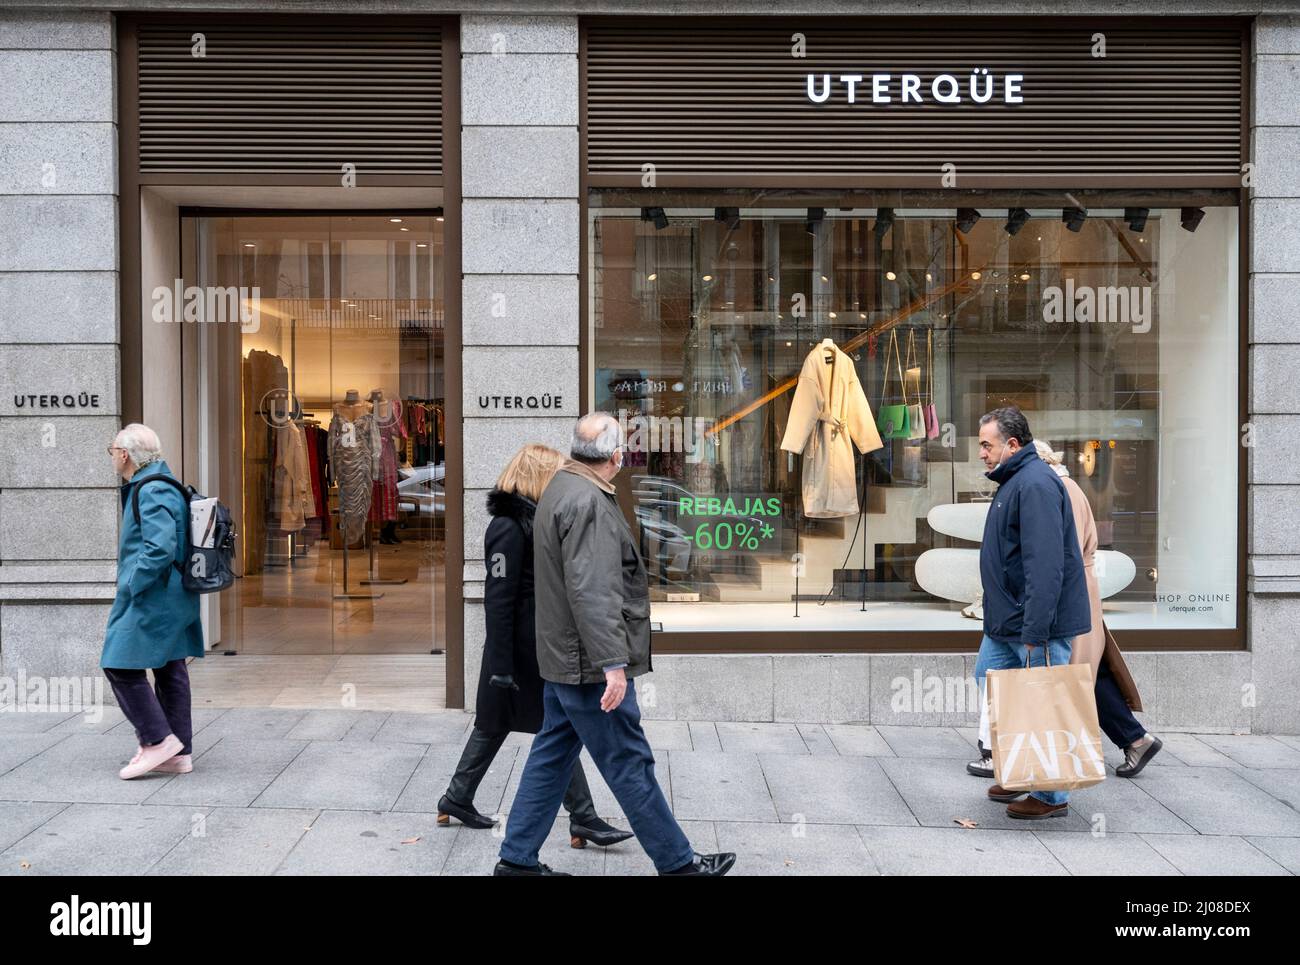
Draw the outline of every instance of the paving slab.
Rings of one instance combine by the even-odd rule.
[[[218,807],[207,811],[202,820],[148,871],[148,875],[207,876],[255,876],[272,875],[309,829],[320,812],[312,810],[252,809],[241,807]]]
[[[0,853],[0,875],[141,875],[170,851],[207,811],[202,809],[124,804],[72,804]]]
[[[372,742],[339,742],[311,742],[266,788],[252,803],[254,807],[390,810],[404,790],[424,753],[424,748],[402,744],[383,745]]]

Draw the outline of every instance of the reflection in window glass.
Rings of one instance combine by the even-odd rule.
[[[617,483],[650,570],[656,617],[667,631],[777,629],[971,630],[979,588],[978,542],[992,485],[977,457],[978,418],[999,405],[1018,404],[1088,496],[1099,529],[1097,564],[1108,622],[1115,628],[1232,628],[1237,611],[1237,209],[1210,206],[1190,231],[1179,208],[1150,208],[1143,223],[1121,208],[1093,207],[1076,231],[1057,209],[980,209],[977,221],[964,209],[667,208],[666,226],[634,207],[604,207],[594,198],[589,229],[590,399],[625,422],[630,450]],[[838,388],[817,398],[809,442],[827,447],[820,457],[786,451],[792,419],[801,435],[800,370]]]

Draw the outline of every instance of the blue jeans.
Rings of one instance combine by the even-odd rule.
[[[634,680],[628,680],[626,694],[619,707],[607,713],[600,708],[605,683],[573,685],[544,682],[544,718],[541,731],[535,736],[509,816],[499,857],[516,865],[537,865],[539,850],[551,830],[580,751],[585,745],[599,772],[613,792],[639,842],[660,872],[675,870],[694,860],[693,848],[675,819],[654,776],[654,756],[641,727]]]
[[[1031,649],[1020,643],[1010,644],[1002,643],[984,635],[980,646],[975,669],[976,682],[983,694],[986,674],[991,670],[1016,669],[1027,667],[1027,654],[1033,665],[1046,665],[1050,652],[1050,664],[1056,667],[1069,664],[1073,638],[1053,638],[1048,641],[1047,652],[1041,644]],[[1030,796],[1046,804],[1053,805],[1068,803],[1068,792],[1054,791],[1033,791]]]

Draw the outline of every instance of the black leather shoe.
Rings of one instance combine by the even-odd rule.
[[[1163,744],[1159,738],[1146,733],[1143,738],[1126,749],[1126,758],[1125,763],[1118,766],[1115,771],[1117,777],[1130,778],[1136,777],[1161,749]],[[1148,741],[1144,746],[1142,740]]]
[[[692,862],[680,868],[660,875],[687,875],[724,876],[731,870],[735,863],[736,853],[720,853],[704,855],[696,853]]]
[[[629,839],[634,836],[633,832],[617,829],[595,816],[580,823],[572,820],[570,823],[571,847],[577,849],[584,848],[588,842],[600,846],[607,847]]]
[[[494,869],[493,876],[573,876],[568,873],[557,871],[542,863],[529,867],[513,864],[500,859]]]
[[[449,816],[454,817],[467,827],[474,829],[484,830],[493,828],[496,823],[494,819],[478,812],[471,806],[467,807],[456,803],[444,794],[440,799],[437,806],[437,822],[441,827],[450,825]]]

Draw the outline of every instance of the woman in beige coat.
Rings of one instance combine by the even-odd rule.
[[[1095,520],[1086,496],[1080,487],[1071,479],[1059,453],[1053,452],[1049,444],[1035,439],[1038,453],[1057,473],[1069,496],[1080,542],[1091,607],[1091,632],[1074,639],[1070,662],[1074,664],[1088,663],[1092,669],[1100,725],[1110,740],[1125,752],[1126,762],[1115,770],[1118,777],[1135,777],[1161,749],[1162,741],[1148,733],[1132,712],[1142,708],[1136,685],[1113,638],[1104,625],[1100,589],[1094,566],[1098,541]]]

